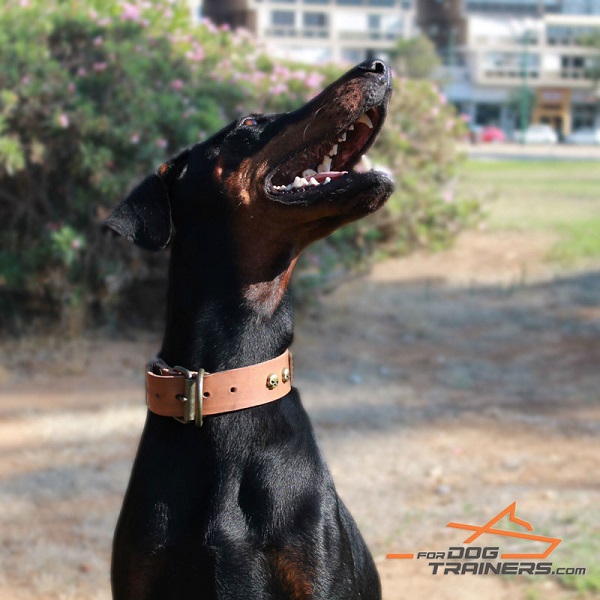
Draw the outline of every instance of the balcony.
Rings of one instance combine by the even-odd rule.
[[[272,26],[264,30],[264,35],[267,37],[271,37],[295,39],[322,39],[330,37],[330,30],[323,27],[311,27],[297,28],[293,26]]]
[[[341,31],[337,32],[337,38],[343,41],[348,41],[348,40],[360,42],[361,41],[371,41],[394,42],[401,36],[400,32],[395,31],[373,30],[367,31]]]

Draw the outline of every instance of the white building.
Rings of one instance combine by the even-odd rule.
[[[330,61],[346,61],[355,63],[374,56],[385,58],[387,51],[394,46],[398,38],[416,35],[415,0],[204,0],[202,13],[217,22],[227,22],[234,26],[244,26],[252,31],[273,50],[275,55],[302,62],[315,63]]]
[[[422,32],[433,40],[444,62],[442,78],[448,98],[477,125],[496,124],[509,133],[521,126],[521,112],[529,122],[547,122],[563,135],[568,135],[572,129],[599,124],[600,87],[592,81],[589,70],[599,52],[582,44],[585,37],[600,30],[600,0],[203,0],[203,14],[217,22],[246,27],[271,48],[274,55],[302,62],[315,63],[330,61],[356,63],[375,56],[384,58],[400,37],[408,38]]]
[[[590,71],[598,57],[598,51],[584,44],[592,33],[600,34],[600,0],[523,0],[518,2],[507,0],[439,1],[419,2],[419,23],[424,32],[432,37],[444,59],[443,77],[447,96],[478,125],[496,124],[509,133],[520,126],[521,112],[524,106],[528,122],[550,124],[559,134],[568,135],[573,129],[599,125],[600,86],[592,79]]]

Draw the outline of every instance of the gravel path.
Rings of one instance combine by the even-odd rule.
[[[583,271],[559,276],[542,259],[550,240],[517,234],[470,233],[461,238],[455,248],[442,254],[386,261],[366,277],[345,284],[309,315],[299,319],[294,349],[297,382],[342,496],[356,518],[378,561],[386,600],[415,599],[567,599],[584,597],[552,576],[433,576],[424,561],[385,560],[386,553],[445,550],[464,541],[465,533],[445,527],[449,521],[482,524],[516,500],[518,516],[532,523],[536,532],[564,539],[552,556],[557,566],[599,567],[598,522],[600,459],[600,264]],[[114,342],[89,337],[65,344],[46,339],[0,344],[0,599],[109,599],[108,566],[112,533],[144,418],[142,369],[146,359],[156,351],[156,337]],[[54,375],[60,363],[68,365],[61,380]],[[599,575],[578,581],[598,584]]]

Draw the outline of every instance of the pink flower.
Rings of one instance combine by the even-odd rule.
[[[61,127],[65,129],[69,126],[70,122],[69,117],[65,113],[61,113],[58,118],[59,123]]]
[[[224,23],[219,26],[219,30],[224,32],[229,31],[230,31],[231,28],[229,24],[228,23]]]
[[[101,46],[104,42],[103,38],[102,36],[98,36],[94,38],[93,43],[94,46]]]
[[[453,202],[454,196],[453,191],[449,189],[448,189],[444,191],[442,196],[445,203],[451,203]]]
[[[201,21],[201,25],[202,24],[207,28],[210,33],[215,33],[219,30],[217,28],[211,20],[207,18],[203,18]]]
[[[179,79],[175,79],[170,82],[170,88],[177,91],[183,89],[184,85],[184,84],[183,80]]]
[[[102,72],[106,70],[107,66],[108,66],[106,62],[101,62],[97,63],[94,63],[93,68],[94,71],[97,72]]]
[[[158,138],[156,141],[156,146],[162,149],[166,148],[168,144],[168,141],[164,138]]]
[[[289,79],[291,75],[291,74],[290,70],[286,67],[280,66],[281,65],[276,65],[274,69],[274,74],[275,80],[278,80],[282,78],[285,79]]]
[[[72,241],[71,246],[72,248],[76,250],[80,249],[82,246],[82,241],[78,238],[76,238]]]
[[[80,77],[87,77],[87,70],[83,67],[79,67],[77,71],[77,75]]]
[[[68,85],[68,90],[70,93],[74,93],[76,88],[73,82],[70,82]]]
[[[136,132],[134,132],[130,137],[130,142],[133,144],[138,144],[140,140],[140,135]]]
[[[186,53],[186,57],[190,60],[194,62],[201,62],[205,57],[205,53],[203,48],[198,44],[194,43],[191,50]]]
[[[322,83],[324,76],[319,73],[313,72],[308,75],[305,81],[306,84],[309,88],[314,89],[320,87]]]
[[[128,21],[139,22],[141,15],[141,11],[139,7],[133,4],[124,1],[123,6],[123,11],[120,16],[121,21]]]
[[[279,95],[289,91],[289,90],[288,86],[284,83],[278,83],[270,88],[270,93],[274,95]]]
[[[237,36],[242,40],[251,40],[253,37],[252,33],[249,30],[242,27],[240,27],[236,29]]]

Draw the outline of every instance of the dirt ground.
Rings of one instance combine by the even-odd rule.
[[[497,234],[479,232],[464,234],[452,250],[431,256],[420,255],[383,262],[368,275],[345,284],[297,322],[294,350],[296,380],[341,494],[359,524],[378,562],[386,600],[564,599],[598,597],[598,591],[582,595],[555,576],[433,575],[425,560],[389,560],[385,554],[444,550],[461,544],[469,534],[445,526],[451,520],[480,526],[516,500],[518,517],[531,522],[535,532],[564,540],[550,558],[555,566],[599,569],[600,441],[600,263],[576,272],[560,273],[542,260],[552,239],[515,233]],[[69,342],[33,339],[0,344],[0,599],[106,599],[110,597],[108,574],[111,537],[143,422],[143,365],[157,350],[159,336],[136,334],[134,339],[114,341],[91,337]],[[494,535],[473,545],[501,545],[506,552],[524,549]]]

